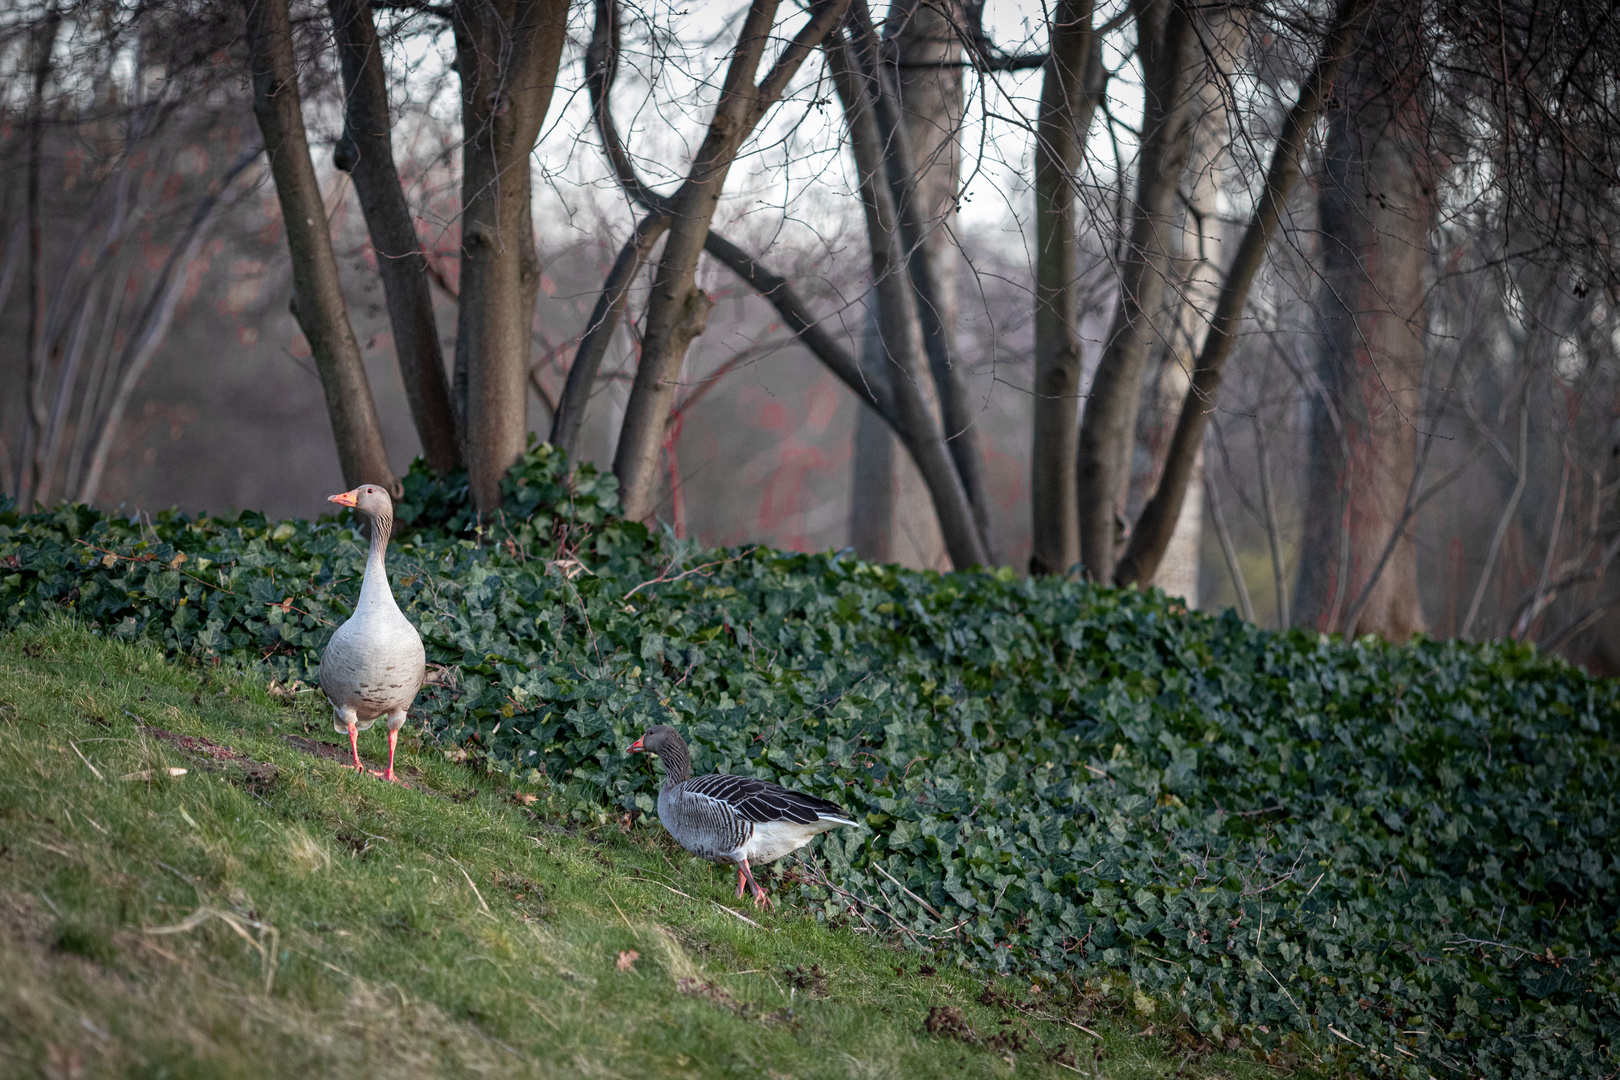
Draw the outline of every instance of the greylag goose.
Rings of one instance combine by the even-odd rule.
[[[738,867],[738,897],[751,888],[756,905],[770,908],[771,901],[752,875],[751,864],[767,864],[809,843],[816,835],[834,828],[857,825],[842,808],[831,802],[750,777],[716,774],[692,778],[687,744],[674,728],[656,724],[626,750],[630,753],[651,752],[662,761],[667,775],[657,802],[659,820],[681,846],[701,859]]]
[[[387,491],[375,485],[362,485],[354,490],[329,497],[329,501],[355,509],[369,519],[371,535],[369,554],[355,611],[332,635],[321,660],[319,675],[321,687],[334,710],[334,729],[348,734],[356,770],[365,772],[358,753],[358,731],[369,729],[378,718],[387,717],[389,764],[381,778],[395,783],[394,762],[398,732],[425,677],[425,652],[419,633],[398,608],[387,579],[384,556],[392,527],[392,501]]]

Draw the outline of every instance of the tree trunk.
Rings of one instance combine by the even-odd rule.
[[[1339,85],[1340,107],[1330,112],[1320,197],[1322,257],[1320,378],[1332,396],[1344,430],[1341,437],[1320,409],[1313,421],[1309,499],[1295,623],[1336,632],[1334,612],[1347,610],[1365,587],[1403,513],[1415,466],[1427,320],[1425,275],[1430,231],[1436,226],[1435,168],[1427,147],[1427,106],[1415,14],[1392,7],[1368,28]],[[1417,586],[1417,551],[1409,533],[1400,538],[1349,631],[1403,641],[1425,627]],[[1341,534],[1349,542],[1348,580],[1339,581]]]
[[[30,36],[29,47],[33,67],[27,121],[26,227],[27,231],[27,285],[28,309],[23,433],[19,448],[15,486],[18,506],[27,511],[44,493],[37,490],[38,472],[36,441],[43,437],[44,417],[43,387],[45,366],[42,347],[45,297],[43,254],[41,188],[44,92],[51,75],[53,50],[62,16],[53,5]]]
[[[248,0],[246,6],[255,112],[264,140],[287,234],[293,278],[293,312],[308,342],[321,378],[345,484],[354,487],[367,482],[392,489],[394,484],[373,399],[343,295],[322,195],[310,155],[303,121],[287,0]]]
[[[858,175],[872,271],[875,324],[863,359],[872,383],[891,387],[902,435],[915,471],[896,453],[892,436],[856,422],[857,492],[870,488],[851,505],[860,544],[882,557],[925,568],[942,567],[946,554],[958,568],[986,562],[981,537],[957,463],[947,449],[935,408],[927,393],[930,377],[921,363],[916,300],[900,249],[901,234],[886,172],[884,146],[878,125],[870,81],[862,78],[848,46],[841,42],[827,49],[829,66],[844,109]]]
[[[1199,66],[1196,61],[1198,36],[1184,0],[1148,0],[1138,9],[1137,22],[1144,79],[1144,124],[1130,234],[1120,258],[1120,297],[1113,323],[1088,396],[1079,437],[1078,489],[1080,544],[1084,575],[1093,580],[1108,581],[1114,570],[1120,516],[1124,510],[1143,377],[1163,311],[1175,203],[1191,140],[1190,80]]]
[[[859,557],[875,562],[917,564],[900,556],[895,524],[895,477],[897,440],[885,421],[868,410],[860,410],[856,416],[852,453],[852,475],[849,542]],[[879,327],[876,295],[869,295],[862,334],[861,365],[866,378],[874,380],[889,377],[889,366]]]
[[[345,125],[334,155],[336,167],[351,174],[372,242],[386,296],[395,349],[406,396],[427,464],[441,476],[461,464],[461,451],[426,270],[426,264],[394,162],[382,50],[376,34],[369,0],[328,0],[345,91]]]
[[[1201,39],[1204,61],[1193,95],[1192,134],[1185,176],[1181,225],[1173,231],[1169,277],[1174,293],[1154,391],[1143,404],[1138,424],[1138,462],[1146,462],[1146,476],[1132,478],[1137,491],[1151,491],[1157,482],[1159,466],[1173,433],[1179,408],[1190,385],[1194,363],[1203,344],[1220,289],[1225,232],[1218,206],[1227,159],[1229,80],[1243,52],[1248,24],[1244,12],[1232,6],[1204,9]],[[1169,546],[1151,583],[1195,610],[1198,606],[1204,508],[1203,449],[1200,445]]]
[[[1139,584],[1152,579],[1171,540],[1196,463],[1210,411],[1215,407],[1225,364],[1232,351],[1250,288],[1281,218],[1282,209],[1298,177],[1305,141],[1337,76],[1358,37],[1363,18],[1376,0],[1339,0],[1314,68],[1301,83],[1299,94],[1284,121],[1261,192],[1223,282],[1166,457],[1159,483],[1142,511],[1112,578],[1116,585]]]
[[[462,90],[463,149],[461,278],[454,390],[464,411],[464,453],[474,506],[483,514],[500,506],[502,476],[525,449],[528,421],[527,380],[538,269],[532,223],[529,157],[549,109],[566,36],[568,0],[461,0],[452,9]]]
[[[1067,574],[1080,563],[1077,473],[1079,401],[1083,351],[1079,335],[1079,245],[1075,186],[1082,162],[1085,141],[1102,87],[1102,64],[1092,26],[1092,0],[1060,0],[1053,14],[1038,117],[1035,153],[1035,375],[1031,461],[1032,552],[1029,571],[1034,574]]]
[[[964,7],[954,1],[942,6],[906,0],[892,4],[887,24],[895,58],[892,66],[884,59],[864,0],[852,4],[853,56],[868,86],[883,154],[883,178],[889,190],[905,266],[916,299],[914,308],[950,455],[968,499],[978,537],[979,562],[995,562],[992,519],[976,427],[978,412],[973,406],[955,344],[957,251],[952,229],[960,180],[960,132],[963,109],[961,68]],[[902,469],[896,509],[903,513],[908,503]],[[959,567],[964,553],[959,547],[951,556]],[[933,530],[919,521],[909,527]],[[929,410],[935,410],[922,382]]]
[[[806,59],[840,20],[849,0],[834,0],[814,6],[809,21],[786,47],[764,79],[756,86],[752,79],[770,39],[779,0],[754,0],[744,21],[709,129],[685,181],[669,202],[672,224],[661,256],[648,307],[640,361],[627,405],[614,462],[626,518],[640,520],[650,517],[656,507],[661,451],[680,370],[691,340],[703,330],[712,301],[695,284],[696,268],[731,165],[742,145]]]

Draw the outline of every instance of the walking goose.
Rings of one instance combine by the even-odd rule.
[[[393,769],[398,732],[425,677],[425,652],[419,633],[398,608],[386,577],[385,554],[392,527],[392,501],[387,491],[375,485],[362,485],[354,490],[329,497],[329,501],[355,509],[370,520],[371,542],[359,598],[352,616],[335,631],[320,661],[319,683],[334,711],[335,730],[348,733],[356,770],[365,772],[357,748],[357,731],[369,729],[378,718],[387,717],[389,761],[385,772],[376,775],[391,782],[398,782]]]
[[[742,776],[715,774],[692,778],[687,744],[673,727],[657,724],[627,748],[628,753],[651,752],[663,762],[667,776],[657,802],[659,821],[682,847],[704,860],[738,867],[738,897],[751,888],[756,905],[770,908],[771,900],[754,879],[750,864],[767,864],[809,843],[817,835],[837,827],[857,826],[841,807],[824,799],[789,790],[770,782]]]

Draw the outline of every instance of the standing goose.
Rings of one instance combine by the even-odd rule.
[[[381,778],[397,783],[393,768],[398,732],[425,677],[425,651],[418,632],[397,607],[386,576],[385,553],[392,526],[392,501],[387,491],[375,485],[362,485],[354,490],[329,497],[330,502],[353,508],[369,519],[371,530],[370,549],[357,605],[351,617],[335,631],[322,657],[319,675],[321,687],[334,710],[334,729],[348,734],[356,770],[366,772],[358,754],[357,735],[381,717],[387,718],[389,763]]]
[[[858,825],[837,804],[753,778],[718,773],[692,778],[687,745],[674,728],[657,724],[627,748],[628,753],[651,752],[663,762],[667,775],[657,802],[659,821],[681,846],[702,859],[738,867],[738,897],[751,888],[756,904],[769,909],[771,901],[755,880],[749,864],[767,864],[809,843],[817,835],[837,827]]]

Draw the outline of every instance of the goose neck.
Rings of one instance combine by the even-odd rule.
[[[663,788],[669,788],[688,780],[692,774],[687,747],[678,743],[670,743],[657,752],[666,770],[666,780]]]
[[[361,604],[387,602],[392,604],[392,595],[387,576],[385,560],[387,546],[391,535],[392,523],[391,515],[379,514],[371,516],[371,541],[361,589]]]

